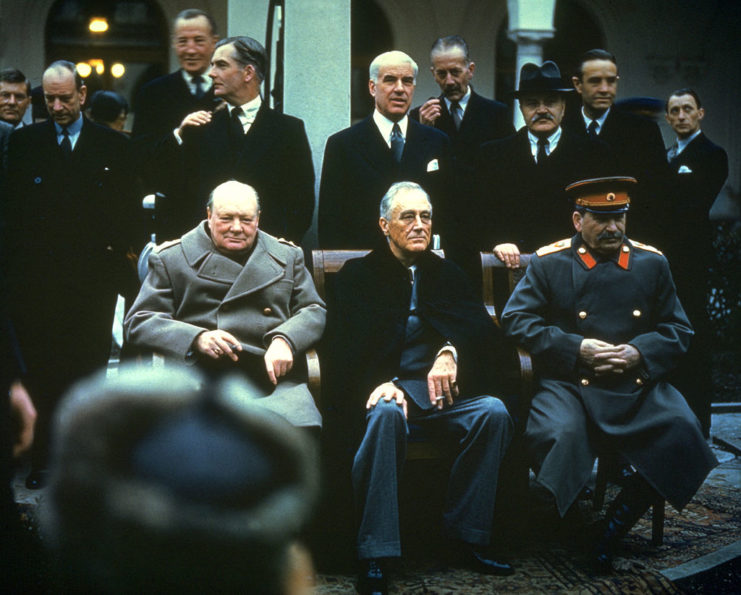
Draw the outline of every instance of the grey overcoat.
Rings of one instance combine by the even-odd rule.
[[[269,396],[265,404],[298,426],[320,426],[322,420],[305,383],[292,374],[282,378],[274,391],[266,382],[267,376],[260,361],[274,336],[283,336],[293,348],[296,364],[303,353],[320,339],[324,328],[326,311],[305,266],[301,249],[260,231],[247,262],[243,265],[219,253],[212,244],[205,221],[179,239],[158,246],[149,257],[149,271],[140,291],[124,322],[125,339],[136,347],[161,353],[168,360],[188,364],[199,363],[198,355],[193,348],[194,339],[205,330],[222,329],[234,335],[241,343],[240,363],[233,366],[234,371],[246,371],[242,363],[252,358],[256,364],[248,367],[253,384],[263,387],[264,396]],[[222,370],[230,371],[230,363],[225,360]],[[207,360],[200,360],[205,366],[211,363]]]
[[[674,508],[681,509],[689,501],[717,461],[704,440],[699,423],[680,393],[665,380],[687,348],[693,332],[677,296],[667,261],[657,250],[626,239],[615,260],[602,260],[584,247],[580,234],[539,250],[503,311],[502,322],[505,331],[534,355],[539,382],[527,422],[526,439],[539,482],[553,492],[560,514],[565,513],[589,479],[596,456],[603,445],[621,454]],[[579,349],[583,338],[595,338],[614,344],[632,344],[641,353],[641,364],[623,373],[597,377],[579,361]]]

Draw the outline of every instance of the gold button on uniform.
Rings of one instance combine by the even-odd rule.
[[[581,381],[580,380],[582,386],[588,386],[590,382],[589,383],[589,379],[585,378],[582,378]]]
[[[583,247],[579,247],[578,249],[578,253],[583,254],[587,253],[586,252],[586,249]]]
[[[636,378],[635,382],[638,386],[642,386],[644,384],[642,379],[640,378]]]
[[[623,245],[622,247],[622,251],[627,253],[630,250],[628,246],[627,245]]]
[[[642,313],[640,310],[636,309],[635,311],[634,309],[632,313],[634,317],[640,317]]]
[[[580,311],[578,314],[579,318],[583,320],[584,319],[587,317],[587,312],[583,311]]]
[[[265,309],[264,307],[263,313],[264,315],[268,315],[272,314],[272,310],[270,307],[266,307]]]

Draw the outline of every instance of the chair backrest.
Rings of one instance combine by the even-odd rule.
[[[493,319],[498,320],[499,315],[518,282],[523,276],[533,254],[525,253],[520,255],[520,267],[513,269],[507,268],[501,260],[492,252],[480,252],[482,271],[482,294],[485,306]]]
[[[347,261],[365,256],[371,250],[312,250],[312,274],[317,291],[322,298],[326,300],[326,275],[337,273]],[[444,258],[444,251],[439,249],[431,251],[439,256]]]

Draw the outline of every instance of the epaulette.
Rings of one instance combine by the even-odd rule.
[[[635,247],[661,255],[664,255],[660,250],[650,245],[644,244],[635,240],[630,239],[630,243]]]
[[[536,256],[541,257],[553,253],[561,251],[570,247],[571,243],[571,239],[567,238],[553,243],[549,245],[541,247],[536,252]]]
[[[173,246],[178,245],[181,243],[181,239],[179,237],[178,239],[167,241],[160,244],[155,247],[154,251],[158,253],[164,250]]]
[[[279,241],[278,242],[292,246],[298,248],[298,246],[293,242],[292,241],[281,237],[282,238],[275,238]]]

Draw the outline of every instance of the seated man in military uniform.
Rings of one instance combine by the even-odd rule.
[[[577,234],[540,249],[505,307],[501,320],[506,333],[533,354],[538,372],[538,384],[527,422],[525,438],[538,482],[551,492],[562,518],[588,482],[598,452],[611,451],[623,458],[632,474],[626,479],[623,489],[610,506],[592,555],[598,570],[609,571],[616,546],[648,508],[657,491],[679,511],[688,503],[717,461],[704,440],[699,423],[680,393],[664,379],[689,346],[693,332],[676,294],[667,259],[657,250],[625,237],[629,192],[635,184],[634,178],[599,178],[575,183],[566,188],[576,200],[572,218]]]

